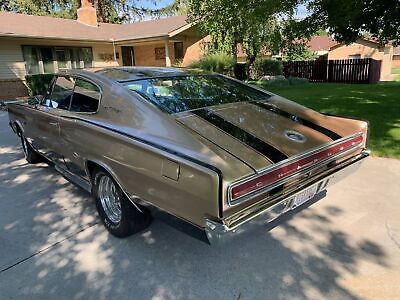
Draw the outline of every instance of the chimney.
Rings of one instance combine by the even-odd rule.
[[[81,0],[81,6],[77,11],[77,21],[86,25],[97,27],[98,26],[96,10],[93,6],[91,2],[88,0]]]

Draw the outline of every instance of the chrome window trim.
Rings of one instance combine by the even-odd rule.
[[[69,106],[68,112],[79,115],[91,115],[96,114],[99,112],[101,104],[101,101],[103,97],[103,90],[99,84],[88,78],[81,75],[69,75],[69,76],[74,78],[86,81],[94,85],[99,89],[100,97],[98,102],[98,106],[96,111],[94,112],[79,112],[71,111],[70,109],[72,104],[73,98],[75,91],[76,82],[75,81],[73,92],[70,103],[70,108]]]
[[[362,144],[355,145],[347,150],[304,169],[267,186],[258,190],[253,191],[241,196],[234,200],[231,199],[231,192],[233,188],[263,175],[274,170],[285,166],[297,160],[307,157],[311,155],[319,152],[343,142],[362,135],[364,133],[360,132],[350,136],[344,137],[340,139],[330,143],[325,144],[309,152],[302,153],[298,155],[289,158],[276,164],[274,164],[263,169],[257,173],[234,183],[229,186],[227,190],[228,195],[227,196],[229,206],[234,206],[239,204],[247,200],[253,196],[259,194],[269,191],[278,186],[284,184],[293,179],[320,167],[324,164],[326,164],[344,156],[360,147]]]

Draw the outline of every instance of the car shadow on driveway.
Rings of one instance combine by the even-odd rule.
[[[94,205],[88,194],[65,180],[48,164],[28,165],[23,158],[17,139],[9,137],[0,145],[0,270],[0,289],[3,298],[111,299],[278,299],[330,298],[341,299],[358,299],[360,298],[344,286],[342,279],[345,274],[357,274],[359,262],[363,260],[390,268],[385,251],[373,240],[352,238],[334,222],[344,213],[340,208],[327,205],[315,207],[311,206],[295,215],[289,215],[281,219],[271,231],[261,228],[221,246],[210,246],[176,230],[156,219],[148,229],[127,239],[118,239],[108,234],[98,220]]]

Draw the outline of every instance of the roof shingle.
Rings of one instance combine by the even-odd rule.
[[[338,43],[328,35],[323,35],[321,36],[314,36],[307,42],[308,48],[309,46],[310,51],[319,51],[323,50],[327,51],[333,46],[337,45]]]
[[[89,26],[81,23],[76,20],[58,18],[47,16],[35,16],[23,14],[0,11],[0,36],[16,36],[23,37],[46,38],[93,41],[130,40],[146,38],[166,36],[170,33],[186,25],[186,16],[177,16],[155,20],[145,21],[127,24],[117,24],[99,23],[98,27]]]

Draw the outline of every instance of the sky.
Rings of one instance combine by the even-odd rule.
[[[136,0],[136,3],[138,6],[142,6],[146,8],[155,9],[164,7],[173,3],[175,1],[171,0]],[[295,16],[298,18],[303,18],[308,15],[307,14],[307,10],[305,6],[306,5],[300,5],[297,10],[297,12]]]
[[[171,0],[155,0],[157,1],[151,0],[136,0],[135,2],[138,6],[142,6],[146,8],[153,9],[161,8],[171,4],[175,1]]]

